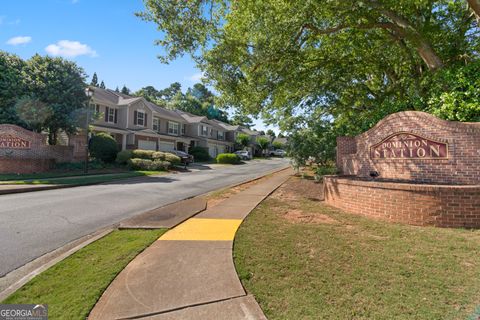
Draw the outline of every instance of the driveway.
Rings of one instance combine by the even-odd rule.
[[[99,185],[0,196],[0,277],[38,257],[81,237],[135,215],[179,200],[198,195],[236,183],[260,176],[270,171],[288,166],[288,159],[273,159],[271,160],[253,160],[244,165],[232,166],[193,166],[191,172],[148,177],[136,178]]]

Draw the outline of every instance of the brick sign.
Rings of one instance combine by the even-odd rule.
[[[30,141],[17,137],[7,134],[2,134],[4,135],[0,135],[0,149],[30,149]]]
[[[448,144],[446,143],[436,141],[413,134],[401,132],[402,133],[396,133],[388,137],[379,143],[378,143],[370,147],[370,157],[373,159],[415,159],[413,158],[422,159],[443,159],[448,157]]]

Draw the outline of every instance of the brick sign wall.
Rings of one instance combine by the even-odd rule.
[[[480,123],[468,123],[445,121],[423,112],[408,111],[394,114],[386,117],[370,130],[355,137],[337,137],[337,166],[343,174],[364,177],[368,177],[372,171],[378,172],[381,178],[407,180],[421,182],[476,185],[480,183]]]
[[[86,140],[80,136],[75,136],[70,139],[71,145],[67,146],[56,145],[52,146],[46,144],[46,138],[43,134],[36,133],[14,125],[2,124],[0,127],[0,173],[27,173],[47,171],[57,162],[71,162],[83,158],[85,154],[85,142],[79,143]]]

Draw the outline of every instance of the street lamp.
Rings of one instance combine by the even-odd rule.
[[[90,107],[90,102],[93,95],[94,91],[91,87],[87,87],[86,89],[85,87],[85,93],[88,99],[87,102],[86,112],[85,131],[86,140],[85,143],[85,154],[84,173],[86,174],[88,173],[88,169],[89,149],[89,138],[88,134],[89,128],[89,121],[90,113],[89,115]]]

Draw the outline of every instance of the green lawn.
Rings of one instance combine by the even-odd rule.
[[[48,304],[49,310],[49,319],[85,319],[101,295],[118,273],[137,255],[164,233],[165,229],[155,230],[127,230],[115,231],[85,247],[34,278],[19,290],[1,303],[16,304],[26,303]]]
[[[127,172],[96,174],[80,175],[77,173],[65,176],[65,174],[61,176],[56,176],[48,173],[32,175],[25,175],[20,177],[13,175],[0,175],[0,184],[51,184],[74,185],[78,185],[98,183],[128,178],[153,175],[164,174],[167,172],[163,171],[127,171]],[[6,179],[10,177],[10,179]]]
[[[326,206],[322,203],[298,195],[296,199],[286,196],[269,198],[250,214],[237,233],[234,250],[236,268],[246,290],[254,295],[269,319],[467,319],[474,319],[474,314],[480,315],[480,230],[445,229],[429,227],[419,227],[387,223],[344,213]],[[312,182],[312,188],[320,187]]]

